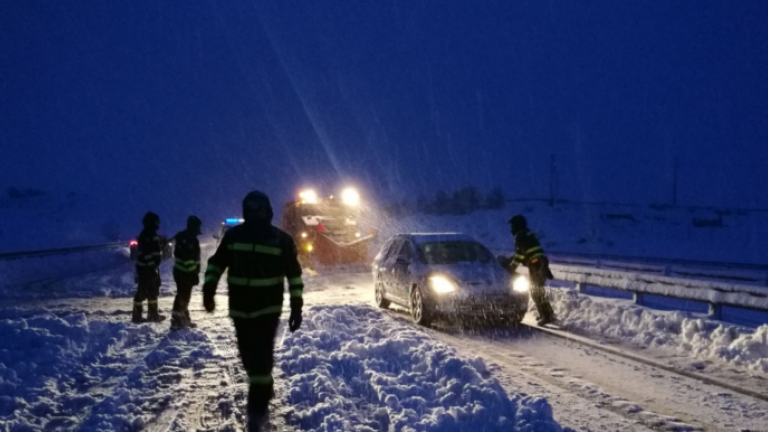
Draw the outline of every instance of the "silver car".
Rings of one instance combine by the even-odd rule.
[[[528,304],[528,281],[526,275],[510,275],[488,249],[470,236],[459,234],[414,234],[396,234],[385,243],[375,258],[372,266],[376,300],[378,307],[385,308],[394,303],[409,309],[415,322],[422,325],[428,325],[435,319],[441,317],[459,318],[463,321],[470,321],[500,324],[518,324],[526,313]]]

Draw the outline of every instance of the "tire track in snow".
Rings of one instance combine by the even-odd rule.
[[[590,402],[591,406],[606,410],[654,430],[704,430],[709,431],[758,430],[764,427],[766,407],[761,401],[721,392],[717,387],[709,386],[683,376],[673,375],[646,365],[637,363],[599,351],[591,353],[580,346],[575,349],[559,343],[553,337],[539,338],[536,345],[527,347],[525,339],[505,337],[493,339],[493,333],[458,335],[451,328],[424,329],[431,335],[450,344],[466,355],[478,355],[493,361],[518,383],[528,380],[542,382]],[[554,357],[577,353],[581,356],[589,357],[589,362],[594,362],[598,372],[556,365],[563,360]],[[663,392],[657,395],[644,393],[634,388],[643,386],[660,387]],[[594,379],[602,373],[626,375],[626,380]],[[411,321],[405,314],[395,312],[399,319]],[[631,375],[639,375],[647,382],[639,382]],[[556,399],[558,392],[553,392],[547,399]],[[518,350],[511,344],[519,342]],[[566,362],[577,359],[569,357]]]

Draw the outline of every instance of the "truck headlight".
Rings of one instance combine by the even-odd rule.
[[[513,290],[516,292],[525,293],[530,290],[530,282],[528,278],[524,276],[519,276],[514,279],[513,284]]]
[[[360,202],[360,196],[357,190],[353,188],[347,188],[342,191],[341,198],[342,196],[342,201],[345,205],[352,206],[358,206]]]
[[[442,276],[430,276],[429,279],[429,284],[433,291],[438,294],[442,294],[457,291],[457,285],[452,281],[446,277]]]
[[[302,203],[309,204],[317,204],[318,200],[318,196],[316,192],[313,190],[305,190],[299,193],[299,195]]]

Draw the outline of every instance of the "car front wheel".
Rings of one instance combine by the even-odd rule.
[[[429,326],[431,322],[431,317],[428,309],[425,303],[421,290],[416,287],[412,290],[411,299],[411,314],[415,323],[424,326]]]

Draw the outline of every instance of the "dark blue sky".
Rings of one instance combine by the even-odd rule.
[[[546,195],[550,153],[558,154],[561,196],[572,199],[654,203],[670,201],[672,158],[682,160],[680,201],[685,204],[768,207],[768,5],[763,1],[395,1],[227,1],[185,2],[143,1],[4,1],[0,7],[0,184],[115,197],[104,202],[171,211],[235,205],[249,188],[263,188],[281,200],[301,186],[321,183],[327,188],[354,181],[383,196],[413,194],[472,183],[480,187],[503,186],[510,196]]]

